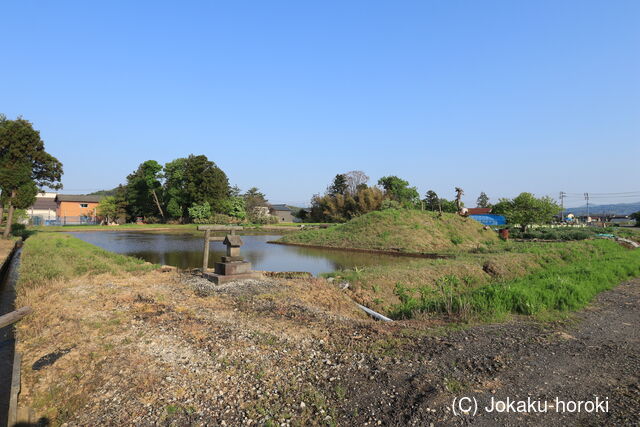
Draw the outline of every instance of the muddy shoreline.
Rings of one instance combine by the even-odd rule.
[[[423,258],[432,259],[453,259],[457,257],[452,254],[426,253],[412,253],[396,251],[381,250],[373,249],[351,248],[338,247],[318,245],[313,245],[297,243],[274,241],[269,241],[266,243],[282,245],[302,247],[316,249],[336,250],[341,251],[355,252],[376,254],[385,255],[389,255],[401,257]]]

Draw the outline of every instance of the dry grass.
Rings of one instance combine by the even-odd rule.
[[[16,243],[15,240],[11,239],[0,239],[0,267],[4,262],[7,258],[13,249]]]
[[[21,406],[30,406],[54,424],[67,423],[87,425],[112,424],[191,423],[194,416],[214,422],[225,418],[230,425],[239,424],[248,417],[267,419],[294,416],[301,424],[318,422],[317,409],[299,408],[299,400],[319,364],[309,355],[320,340],[330,341],[331,335],[356,322],[370,322],[343,292],[319,279],[274,282],[274,286],[232,295],[217,293],[204,297],[197,296],[188,278],[175,273],[118,271],[114,273],[87,273],[53,279],[30,280],[19,288],[18,305],[31,305],[35,312],[18,325],[18,349],[23,355]],[[31,369],[36,361],[59,350],[68,351],[52,364],[39,370]],[[27,266],[42,256],[40,252],[26,251],[24,256]]]

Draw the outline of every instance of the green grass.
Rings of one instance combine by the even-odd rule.
[[[120,273],[151,270],[159,266],[146,263],[140,259],[117,254],[107,251],[66,234],[50,233],[37,233],[26,240],[22,251],[19,275],[19,286],[33,287],[54,279],[69,279],[87,274],[91,275],[105,273],[120,274]]]
[[[640,238],[640,229],[635,228],[617,227],[608,227],[604,228],[596,227],[575,227],[568,226],[564,227],[543,227],[531,228],[524,232],[517,228],[510,228],[510,238],[553,240],[561,240],[565,241],[578,240],[582,240],[597,237],[598,234],[613,234],[620,237],[635,238]]]
[[[325,229],[307,230],[283,237],[280,241],[284,243],[292,243],[330,247],[368,249],[412,253],[453,251],[475,249],[496,243],[498,239],[494,231],[483,229],[482,225],[473,219],[461,217],[455,214],[443,214],[441,218],[436,212],[398,209],[390,209],[382,211],[376,211],[357,217],[346,223],[334,225]]]
[[[624,280],[640,276],[640,250],[629,250],[612,241],[602,240],[594,240],[561,245],[556,247],[530,246],[526,249],[537,254],[543,267],[535,272],[515,279],[490,283],[475,288],[466,286],[461,280],[454,276],[443,276],[436,287],[424,287],[415,292],[410,292],[400,283],[396,285],[396,294],[402,303],[395,305],[390,314],[394,318],[409,318],[418,312],[443,313],[454,315],[469,316],[486,320],[500,319],[509,314],[522,314],[529,315],[547,312],[564,312],[582,308],[592,300],[598,293],[612,288]]]

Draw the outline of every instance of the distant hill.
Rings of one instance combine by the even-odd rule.
[[[117,188],[113,188],[115,189],[107,190],[102,190],[98,191],[88,194],[88,195],[107,196],[114,196],[116,193]]]
[[[605,215],[609,214],[618,215],[628,215],[640,211],[640,200],[639,202],[629,203],[610,204],[600,205],[589,205],[589,213],[594,215],[598,214]],[[587,211],[586,205],[581,207],[569,208],[565,208],[565,214],[572,213],[575,215],[586,215]]]

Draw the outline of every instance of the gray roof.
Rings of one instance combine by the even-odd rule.
[[[55,210],[57,207],[57,205],[54,199],[55,198],[44,198],[38,197],[35,201],[31,208],[32,209],[40,210],[44,210],[48,209]]]
[[[291,211],[291,209],[287,206],[283,204],[273,204],[275,205],[271,205],[270,208],[276,211]]]
[[[91,195],[65,195],[59,194],[55,197],[57,202],[70,202],[93,203],[99,203],[105,196]]]

